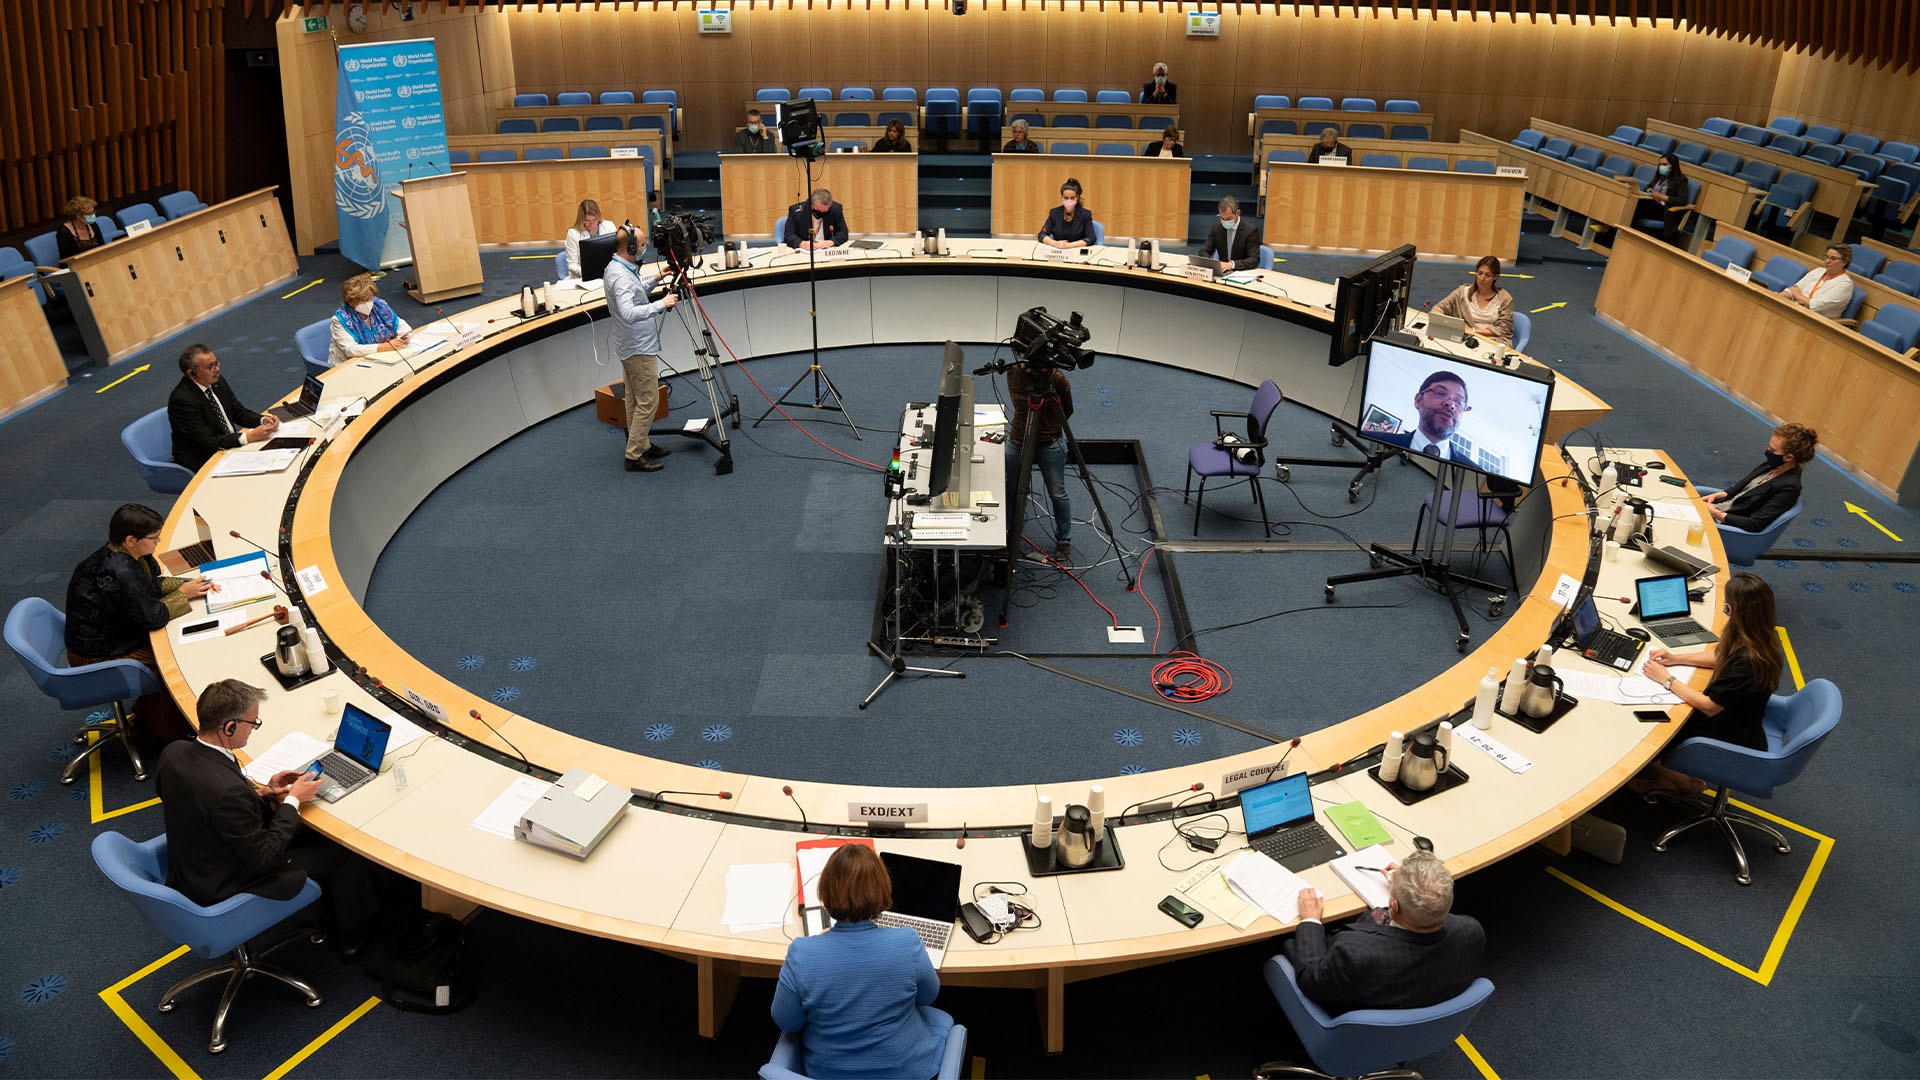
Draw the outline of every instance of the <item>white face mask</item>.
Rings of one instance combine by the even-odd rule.
[[[749,122],[746,126],[749,132],[757,134],[761,129],[761,124],[757,122]]]
[[[370,300],[354,305],[354,310],[360,315],[364,317],[372,315],[374,307],[374,303]]]

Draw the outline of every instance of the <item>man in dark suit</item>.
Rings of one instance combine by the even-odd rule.
[[[1257,268],[1263,240],[1260,225],[1243,219],[1237,198],[1229,195],[1221,198],[1218,204],[1218,218],[1211,228],[1207,239],[1195,257],[1198,261],[1217,260],[1220,273]]]
[[[1462,376],[1448,371],[1435,371],[1424,380],[1414,399],[1418,422],[1415,430],[1390,434],[1375,434],[1369,436],[1382,442],[1400,446],[1462,464],[1473,464],[1470,455],[1451,440],[1460,419],[1471,408]]]
[[[241,405],[230,385],[221,377],[219,360],[210,346],[196,343],[185,348],[178,359],[182,377],[169,396],[168,409],[175,463],[197,471],[218,451],[268,439],[279,427],[279,418],[250,410]]]
[[[834,201],[829,189],[821,188],[813,191],[808,202],[792,205],[787,219],[785,241],[788,246],[801,249],[826,249],[846,243],[850,237],[842,206]]]
[[[1153,67],[1150,80],[1143,85],[1139,100],[1141,104],[1173,105],[1177,104],[1177,85],[1170,80],[1168,66],[1164,63],[1156,63]]]
[[[1483,927],[1471,917],[1451,914],[1453,882],[1442,861],[1430,852],[1417,851],[1397,866],[1388,866],[1390,905],[1332,930],[1319,923],[1324,903],[1313,888],[1302,889],[1298,898],[1301,921],[1294,936],[1283,947],[1304,994],[1333,1013],[1356,1008],[1418,1008],[1437,1004],[1463,992],[1477,976],[1485,944]]]
[[[245,776],[235,756],[262,724],[258,717],[265,691],[231,678],[210,684],[197,699],[199,738],[171,743],[160,757],[157,780],[168,844],[168,885],[199,905],[213,905],[245,891],[273,899],[291,899],[310,876],[321,883],[328,928],[336,933],[336,943],[350,958],[372,930],[382,904],[372,865],[301,826],[300,808],[315,799],[321,786],[318,775],[284,770],[259,787]]]

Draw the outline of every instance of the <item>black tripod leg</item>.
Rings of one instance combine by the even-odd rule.
[[[1018,557],[1030,491],[1030,480],[1039,420],[1038,410],[1029,408],[1028,420],[1020,445],[1020,463],[1013,491],[1009,496],[1007,506],[1007,543],[1004,565],[1003,601],[997,625],[1003,629],[1007,627],[1011,596],[1014,586],[1014,567]]]
[[[1077,467],[1081,479],[1095,507],[1095,513],[1118,556],[1119,548],[1114,528],[1085,462],[1081,447],[1068,422],[1063,418],[1063,434],[1067,440],[1070,460]],[[1128,591],[1133,591],[1139,584],[1121,556],[1120,562],[1127,577]],[[1252,481],[1257,485],[1259,477],[1255,476]]]

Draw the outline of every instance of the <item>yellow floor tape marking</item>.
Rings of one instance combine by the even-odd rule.
[[[1776,626],[1776,634],[1780,638],[1791,675],[1797,689],[1804,689],[1806,684],[1804,676],[1786,628],[1782,626]]]
[[[970,1074],[973,1080],[984,1080],[986,1073],[986,1063],[984,1057],[974,1056],[971,1060],[971,1067]]]
[[[379,1004],[382,999],[378,994],[370,997],[353,1011],[324,1032],[269,1074],[264,1080],[279,1080],[289,1072]]]
[[[1467,1056],[1486,1080],[1500,1080],[1499,1076],[1466,1037],[1463,1033],[1456,1038],[1456,1044]]]
[[[322,283],[326,279],[322,278],[311,282],[282,296],[283,301]]]
[[[92,823],[97,824],[107,820],[159,804],[161,800],[156,797],[145,801],[111,811],[104,810],[103,791],[100,755],[96,753],[88,759],[88,769],[90,789],[89,800]],[[90,736],[90,741],[102,737],[96,733]]]
[[[199,1080],[198,1075],[138,1014],[120,995],[123,990],[190,951],[189,946],[183,945],[98,994],[125,1025],[156,1057],[179,1080]]]

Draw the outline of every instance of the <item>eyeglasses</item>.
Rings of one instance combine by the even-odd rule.
[[[1434,387],[1422,392],[1424,396],[1452,406],[1456,412],[1462,412],[1471,411],[1471,406],[1467,404],[1465,396],[1456,396],[1447,394],[1444,390]]]

